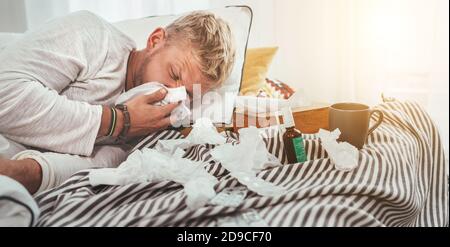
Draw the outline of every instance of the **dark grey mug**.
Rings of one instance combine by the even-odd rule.
[[[331,106],[329,110],[329,127],[331,131],[335,130],[337,127],[342,132],[338,140],[341,141],[345,141],[353,145],[359,149],[363,148],[368,135],[369,135],[382,123],[384,116],[382,112],[378,110],[373,110],[367,105],[356,103],[339,103]],[[373,126],[369,128],[370,119],[373,113],[378,113],[379,117],[377,122]]]

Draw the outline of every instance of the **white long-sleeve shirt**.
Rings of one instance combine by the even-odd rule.
[[[89,156],[92,152],[101,121],[102,105],[112,104],[124,89],[127,63],[130,51],[135,48],[135,44],[132,40],[109,23],[87,11],[79,11],[64,17],[52,20],[37,30],[28,32],[15,42],[9,45],[0,52],[0,134],[14,141],[31,146],[58,152]]]

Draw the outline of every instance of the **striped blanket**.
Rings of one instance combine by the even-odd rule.
[[[90,186],[88,179],[89,170],[81,171],[75,174],[59,187],[46,191],[35,197],[41,211],[37,226],[217,226],[219,221],[250,212],[269,226],[441,226],[448,225],[448,188],[443,149],[437,129],[424,110],[414,103],[404,102],[389,102],[376,107],[385,114],[384,122],[369,136],[366,146],[360,151],[358,168],[348,173],[336,170],[315,135],[304,135],[308,159],[306,163],[286,164],[280,132],[276,127],[261,129],[261,134],[270,152],[279,158],[284,165],[264,170],[258,174],[259,177],[289,189],[287,194],[271,197],[263,197],[249,191],[243,202],[237,206],[224,206],[210,205],[190,211],[185,204],[186,198],[181,185],[174,182],[142,183],[123,186]],[[205,162],[205,169],[218,178],[219,182],[215,188],[217,192],[240,185],[220,164],[212,159],[209,153],[213,145],[198,145],[189,149],[185,156],[190,159]],[[153,147],[159,139],[183,138],[177,131],[164,131],[149,136],[141,141],[136,148]],[[236,134],[229,132],[224,132],[229,141],[237,141]]]

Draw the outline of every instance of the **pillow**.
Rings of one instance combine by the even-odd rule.
[[[241,84],[243,67],[252,18],[252,12],[250,8],[246,6],[230,6],[225,8],[208,10],[228,22],[233,34],[236,46],[236,60],[230,76],[223,84],[222,86],[214,90],[213,93],[208,95],[213,96],[215,95],[220,97],[203,97],[202,104],[198,106],[194,106],[193,112],[194,112],[192,121],[202,116],[211,118],[214,123],[222,123],[231,124],[235,100],[239,92]],[[155,16],[133,20],[129,20],[113,23],[116,27],[135,41],[138,49],[146,47],[147,39],[151,32],[158,27],[165,27],[176,19],[182,15],[168,15],[166,16]],[[194,113],[201,112],[201,116]]]
[[[264,86],[260,89],[257,95],[259,97],[266,97],[283,99],[287,99],[291,97],[295,92],[295,90],[285,83],[281,81],[277,80],[273,80],[266,77]]]
[[[35,225],[39,216],[40,212],[39,208],[33,198],[22,184],[6,176],[0,175],[0,227],[23,227],[30,226],[30,227]]]
[[[246,59],[244,66],[244,71],[241,89],[240,92],[241,95],[257,95],[260,89],[264,87],[266,83],[265,80],[268,71],[273,58],[275,55],[278,49],[277,47],[264,47],[262,48],[253,48],[247,50]]]

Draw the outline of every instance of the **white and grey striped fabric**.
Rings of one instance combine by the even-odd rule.
[[[248,193],[243,203],[237,207],[229,207],[210,205],[194,210],[189,210],[185,203],[185,195],[180,184],[169,182],[132,184],[125,186],[89,186],[88,170],[76,173],[68,181],[56,188],[42,193],[36,197],[41,211],[37,226],[216,226],[218,221],[224,217],[253,210],[270,226],[448,226],[448,188],[443,149],[440,137],[435,126],[428,115],[417,104],[406,102],[391,102],[382,104],[376,107],[384,112],[385,118],[380,127],[369,136],[366,146],[360,151],[359,166],[351,172],[337,171],[314,135],[306,135],[307,163],[288,164],[260,172],[258,176],[288,189],[288,194],[272,197],[261,197],[252,192]],[[214,147],[210,145],[198,145],[187,151],[186,158],[205,161],[205,169],[219,179],[219,184],[214,188],[217,192],[239,185],[208,153]],[[286,163],[280,134],[275,127],[261,130],[269,151],[279,157],[282,163]],[[181,138],[180,133],[173,131],[164,131],[148,137],[141,141],[137,148],[154,146],[158,139]],[[231,142],[238,137],[233,133],[225,133]]]

